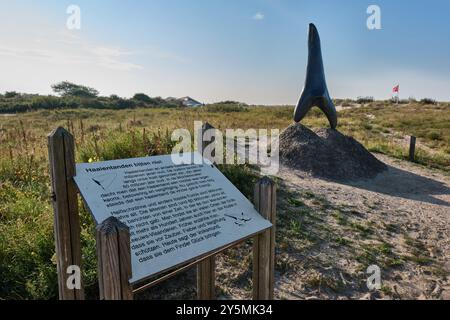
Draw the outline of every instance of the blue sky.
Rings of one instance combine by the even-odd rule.
[[[337,98],[364,96],[390,98],[392,86],[400,83],[401,97],[428,97],[450,101],[450,2],[446,0],[414,1],[402,0],[322,0],[158,0],[148,1],[22,0],[12,1],[0,0],[0,92],[8,90],[36,93],[51,93],[50,85],[58,81],[67,80],[95,87],[104,95],[116,94],[130,96],[139,91],[154,96],[191,96],[201,101],[208,102],[230,99],[259,104],[295,104],[303,86],[307,59],[307,27],[310,22],[315,23],[321,35],[324,60],[330,94]],[[382,30],[370,30],[366,27],[367,7],[376,3],[381,9]],[[66,29],[67,7],[73,3],[81,8],[81,30]]]

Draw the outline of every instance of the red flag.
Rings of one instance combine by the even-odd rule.
[[[393,90],[394,93],[399,93],[399,85],[398,85],[394,87]]]

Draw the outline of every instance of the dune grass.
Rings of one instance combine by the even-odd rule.
[[[57,297],[56,268],[55,264],[52,211],[49,199],[50,193],[47,154],[47,134],[58,126],[66,127],[76,138],[77,162],[98,161],[169,153],[175,143],[170,140],[170,134],[174,128],[188,128],[192,133],[194,121],[208,121],[218,129],[233,128],[283,129],[292,122],[292,107],[238,107],[229,108],[165,109],[102,110],[85,109],[47,110],[25,113],[14,116],[0,116],[0,299],[51,299]],[[354,137],[372,151],[381,152],[402,159],[406,158],[409,134],[419,138],[417,159],[419,163],[447,171],[450,166],[450,105],[422,105],[418,104],[398,105],[375,102],[363,107],[341,111],[339,115],[339,130]],[[97,297],[95,242],[93,238],[93,221],[80,202],[81,216],[84,274],[87,296],[93,298]],[[222,171],[247,197],[251,198],[253,185],[258,176],[248,166],[220,166]],[[303,123],[311,127],[322,127],[327,125],[326,118],[315,108]]]
[[[45,159],[36,160],[32,152],[17,156],[15,152],[12,158],[2,158],[0,164],[0,299],[55,299],[58,295],[53,227],[53,217],[50,198],[49,176]],[[156,131],[147,135],[140,130],[131,129],[125,132],[117,131],[108,131],[77,145],[77,161],[82,162],[100,161],[171,153],[173,144],[167,132]],[[83,279],[87,299],[98,299],[97,266],[93,219],[79,200],[80,211]],[[224,165],[219,168],[245,195],[251,198],[253,187],[258,175],[246,165],[234,166]]]

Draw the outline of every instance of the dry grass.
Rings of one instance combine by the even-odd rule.
[[[210,107],[195,109],[150,109],[112,110],[76,109],[29,112],[12,116],[0,115],[0,271],[1,277],[0,298],[54,298],[57,294],[51,209],[48,198],[49,192],[49,180],[47,168],[47,134],[59,125],[66,128],[76,136],[77,161],[102,160],[166,153],[171,150],[170,134],[173,129],[186,128],[192,131],[194,121],[207,121],[219,129],[232,128],[285,129],[292,121],[292,107],[253,107],[216,110]],[[407,136],[415,135],[419,138],[418,159],[420,163],[448,171],[450,164],[450,106],[388,105],[375,102],[365,107],[342,111],[339,116],[340,124],[339,130],[353,136],[370,149],[403,158],[407,155]],[[324,199],[307,193],[288,200],[286,220],[281,221],[280,250],[301,250],[314,245],[322,236],[333,237],[331,241],[344,250],[351,248],[353,240],[344,234],[332,235],[332,230],[326,230],[314,219],[321,219],[321,215],[312,214],[316,210],[323,212],[335,212],[329,216],[351,233],[368,236],[373,227],[362,223],[339,208],[332,208]],[[96,297],[95,244],[92,235],[92,221],[86,212],[82,211],[82,233],[85,280],[89,297]],[[252,184],[256,176],[246,169],[223,167],[223,171],[246,195],[250,196]],[[242,267],[236,282],[241,281],[241,274],[248,274],[249,261],[245,256],[249,246],[245,246],[243,252],[230,252],[223,266],[236,264]],[[330,274],[326,279],[312,276],[309,283],[311,287],[324,286],[337,291],[341,290],[340,279]],[[281,272],[293,272],[297,266],[289,255],[281,253],[277,268]],[[306,125],[314,127],[327,126],[326,119],[315,109],[305,120]],[[386,264],[394,265],[406,261],[405,257],[398,258],[380,243],[379,252],[386,257]],[[361,261],[370,259],[372,252],[362,250],[358,252]],[[220,281],[223,291],[228,284],[225,278]],[[398,226],[387,226],[391,231]]]
[[[207,121],[219,129],[232,128],[285,129],[292,121],[292,107],[252,107],[226,110],[215,110],[210,107],[194,109],[148,109],[114,110],[72,109],[66,110],[40,111],[0,117],[0,158],[12,158],[22,155],[33,156],[34,160],[42,160],[46,155],[46,134],[57,126],[65,126],[77,137],[77,147],[88,141],[100,141],[112,131],[138,131],[143,133],[144,127],[147,134],[170,131],[177,128],[186,128],[192,131],[194,121]],[[364,107],[345,110],[339,113],[339,130],[346,134],[353,136],[370,150],[387,154],[400,158],[407,158],[408,138],[412,134],[418,137],[417,162],[447,170],[450,166],[450,108],[447,104],[441,106],[416,104],[400,105],[384,104],[375,102]],[[304,121],[306,125],[312,127],[322,127],[327,125],[326,119],[316,108]]]

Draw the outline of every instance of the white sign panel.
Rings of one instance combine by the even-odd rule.
[[[209,163],[175,165],[170,155],[162,156],[128,159],[76,165],[77,173],[75,180],[80,192],[98,224],[113,215],[130,228],[131,242],[132,278],[130,283],[135,283],[178,265],[269,228],[271,224],[260,216],[253,206],[219,170]],[[199,153],[194,153],[193,156],[199,161]]]

